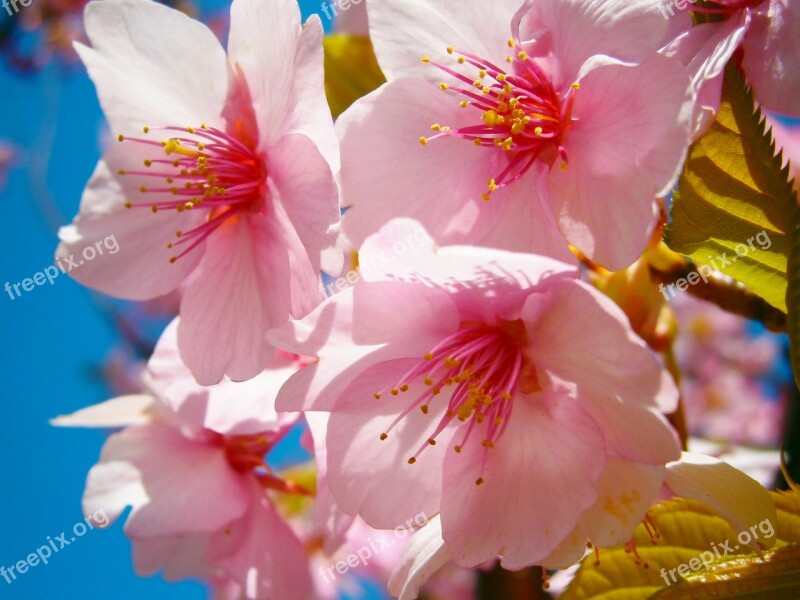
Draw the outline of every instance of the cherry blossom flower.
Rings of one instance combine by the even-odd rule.
[[[653,2],[618,3],[611,0],[539,0],[521,5],[520,0],[439,2],[389,0],[368,4],[371,38],[388,83],[352,106],[336,123],[344,158],[341,179],[343,201],[349,207],[342,228],[355,247],[394,216],[418,219],[442,245],[466,243],[536,253],[568,261],[569,253],[564,238],[590,258],[615,271],[630,265],[642,251],[657,221],[656,197],[667,193],[677,179],[688,144],[692,102],[688,74],[680,63],[657,53],[668,26]]]
[[[532,564],[571,562],[582,556],[587,538],[606,543],[626,539],[662,485],[666,463],[680,456],[677,436],[660,412],[674,409],[678,394],[674,384],[611,300],[577,279],[574,267],[545,257],[466,247],[434,248],[432,242],[424,248],[413,248],[389,264],[385,272],[371,271],[365,282],[331,297],[307,317],[268,334],[286,350],[319,358],[290,378],[278,394],[278,410],[328,411],[326,478],[340,509],[380,529],[393,528],[416,514],[440,514],[444,536],[459,566],[474,567],[501,554],[503,567],[517,569]],[[363,244],[359,255],[368,261],[387,250],[420,225],[400,219],[386,226]]]
[[[212,387],[200,387],[179,359],[176,344],[177,323],[172,325],[159,343],[148,370],[148,387],[153,395],[123,396],[54,420],[59,426],[124,428],[107,439],[98,462],[89,473],[82,503],[89,515],[102,508],[112,524],[128,506],[133,506],[124,528],[132,541],[136,572],[148,576],[162,570],[166,579],[201,578],[246,599],[277,598],[305,600],[312,590],[308,559],[300,539],[277,511],[267,490],[279,493],[304,493],[296,485],[273,474],[264,459],[299,416],[275,413],[273,404],[276,390],[301,363],[279,356],[258,378],[242,384],[228,381]]]
[[[217,383],[225,374],[239,381],[259,374],[273,349],[263,341],[265,330],[309,312],[323,297],[319,268],[339,269],[335,246],[339,216],[338,193],[333,174],[338,170],[338,148],[322,84],[322,25],[316,16],[301,27],[299,10],[295,1],[236,0],[232,3],[228,56],[209,29],[183,14],[147,0],[110,0],[87,5],[86,29],[92,47],[77,45],[78,51],[96,85],[103,109],[120,142],[106,153],[86,188],[75,223],[62,229],[58,256],[70,255],[113,231],[120,244],[119,253],[87,264],[72,273],[80,282],[113,296],[137,300],[153,298],[182,287],[180,354],[202,384]]]

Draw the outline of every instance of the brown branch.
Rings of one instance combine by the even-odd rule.
[[[687,285],[685,291],[698,298],[710,302],[731,313],[760,322],[770,331],[778,333],[786,333],[786,315],[781,311],[750,291],[747,287],[732,278],[717,271],[713,271],[704,277],[693,262],[688,261],[668,271],[662,271],[651,267],[652,276],[656,282],[663,284],[666,295],[671,300],[680,290],[676,287],[668,288],[681,280],[695,279],[696,283]]]
[[[543,589],[543,572],[541,567],[534,567],[514,572],[503,570],[498,563],[489,571],[478,571],[477,593],[475,597],[479,600],[543,600],[551,597]]]

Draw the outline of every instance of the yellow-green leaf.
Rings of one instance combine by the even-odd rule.
[[[644,525],[639,525],[634,533],[635,549],[641,561],[625,546],[599,549],[599,565],[592,554],[584,560],[574,579],[561,598],[567,600],[644,600],[668,587],[676,587],[694,573],[695,579],[714,571],[720,574],[724,571],[730,575],[731,569],[738,569],[737,576],[747,572],[753,579],[753,585],[768,585],[772,569],[783,573],[785,565],[794,564],[798,555],[779,553],[770,566],[763,566],[750,546],[743,544],[730,524],[705,505],[694,500],[674,499],[655,506],[648,511],[649,518],[658,533],[653,540]],[[760,522],[755,531],[761,541],[776,539],[774,550],[764,556],[773,557],[778,550],[800,542],[800,495],[796,492],[772,492],[772,497],[777,507],[778,523]],[[692,586],[707,583],[697,580]]]
[[[325,83],[326,94],[333,115],[335,119],[356,100],[372,91],[385,82],[385,78],[378,64],[369,37],[340,34],[327,35],[324,40]]]
[[[665,232],[665,238],[671,249],[689,257],[697,263],[721,271],[746,285],[752,291],[780,310],[786,311],[786,286],[787,263],[790,248],[789,233],[793,224],[794,196],[787,168],[782,168],[781,157],[775,155],[775,147],[760,110],[756,108],[752,94],[739,70],[730,64],[725,73],[722,103],[716,120],[709,131],[692,146],[673,203],[670,223]]]

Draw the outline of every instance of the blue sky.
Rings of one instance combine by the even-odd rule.
[[[97,459],[105,434],[99,431],[57,429],[48,425],[49,418],[107,399],[103,389],[92,376],[92,370],[114,346],[114,331],[93,306],[89,292],[63,275],[52,284],[37,287],[12,301],[4,291],[0,300],[2,320],[0,375],[0,412],[3,491],[0,495],[0,565],[10,566],[67,530],[82,519],[80,500],[87,471]],[[45,189],[44,180],[64,216],[70,220],[77,209],[80,194],[99,157],[98,139],[103,120],[92,84],[80,68],[66,79],[53,70],[23,79],[0,67],[0,139],[9,139],[25,153],[0,196],[0,286],[21,281],[52,264],[56,238],[35,207]],[[109,531],[90,531],[51,557],[48,565],[37,565],[8,585],[0,576],[0,597],[14,599],[45,597],[90,598],[112,596],[118,600],[147,598],[194,599],[206,597],[205,589],[198,583],[165,584],[159,577],[142,579],[133,574],[129,544],[118,521]],[[320,11],[320,1],[300,1],[305,15]],[[205,1],[204,6],[224,5]]]

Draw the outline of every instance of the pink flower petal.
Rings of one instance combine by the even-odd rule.
[[[367,393],[361,396],[360,406],[334,412],[330,418],[327,437],[328,453],[328,481],[335,498],[344,512],[362,517],[370,526],[380,529],[391,529],[422,513],[430,516],[438,512],[442,481],[442,463],[453,428],[449,427],[436,437],[436,446],[425,446],[445,410],[446,397],[440,404],[433,404],[428,415],[414,409],[390,431],[390,426],[419,391],[413,385],[410,390],[396,397],[386,393],[379,401]],[[386,384],[390,386],[410,367],[406,361],[399,361],[399,365],[394,369],[383,367]],[[407,462],[421,448],[425,448],[411,465]],[[388,431],[388,437],[381,440],[382,434]]]
[[[726,463],[714,458],[702,455],[684,452],[679,460],[668,464],[665,482],[672,492],[680,496],[700,501],[710,506],[731,524],[737,532],[743,532],[759,525],[765,521],[774,526],[777,522],[775,505],[766,489],[753,479]],[[755,539],[762,548],[772,547],[775,541],[775,536],[760,535]]]
[[[542,294],[529,296],[521,317],[529,324],[530,353],[536,367],[563,381],[576,384],[579,392],[595,398],[599,394],[619,397],[625,404],[657,408],[666,412],[674,410],[677,404],[678,390],[672,378],[658,362],[654,354],[630,327],[627,317],[612,300],[582,282],[553,281]]]
[[[211,563],[224,569],[242,588],[242,596],[248,600],[257,600],[269,598],[293,600],[304,600],[311,596],[312,587],[307,554],[296,534],[276,511],[274,506],[258,487],[253,482],[249,491],[250,500],[248,510],[240,520],[216,533],[211,540],[211,551],[208,558]]]
[[[149,395],[129,395],[115,398],[102,403],[85,408],[68,415],[62,415],[50,421],[51,425],[65,427],[82,427],[115,428],[147,423],[152,417],[151,411],[156,401]]]
[[[658,3],[647,0],[637,0],[622,2],[614,0],[536,0],[527,2],[531,10],[521,19],[520,36],[522,40],[547,38],[558,61],[561,78],[556,81],[557,85],[570,84],[577,76],[584,62],[594,55],[605,55],[624,61],[639,61],[651,52],[656,50],[667,29],[667,21],[660,12]]]
[[[271,148],[267,158],[267,168],[276,191],[275,201],[280,202],[309,257],[315,270],[319,271],[324,255],[330,260],[337,241],[340,216],[337,185],[329,166],[312,140],[304,135],[293,134],[284,136]],[[343,259],[339,255],[333,263],[325,266],[326,272],[341,270]]]
[[[448,56],[446,49],[450,46],[477,54],[496,63],[502,62],[508,54],[507,40],[510,34],[510,21],[520,4],[520,0],[495,0],[490,3],[479,0],[467,0],[460,2],[428,2],[424,0],[389,0],[368,4],[370,33],[381,68],[390,80],[406,77],[427,77],[433,82],[442,81],[442,75],[435,68],[420,63],[420,58],[425,55],[439,62],[446,60]]]
[[[797,57],[800,56],[800,4],[791,0],[771,0],[762,3],[752,11],[752,24],[743,43],[744,55],[743,66],[747,75],[747,79],[754,89],[756,99],[764,108],[792,117],[800,117],[800,62]]]
[[[388,591],[399,600],[413,600],[418,597],[420,589],[430,577],[451,560],[452,556],[442,537],[441,520],[436,516],[414,534],[392,573],[388,583]]]
[[[103,509],[112,522],[129,505],[134,507],[124,528],[131,537],[148,537],[213,531],[242,515],[249,501],[246,481],[229,466],[222,449],[203,442],[188,439],[170,425],[154,424],[131,427],[110,437],[103,448],[100,461],[89,473],[83,500],[84,511],[89,514]]]
[[[689,142],[689,124],[692,108],[688,76],[679,62],[656,55],[637,67],[607,64],[593,69],[581,79],[581,89],[577,92],[573,113],[577,120],[569,131],[565,146],[569,160],[568,168],[553,167],[548,185],[559,227],[569,241],[590,258],[611,270],[626,268],[639,257],[647,244],[657,220],[656,197],[667,193],[677,180]]]
[[[147,0],[112,0],[88,3],[85,13],[85,28],[92,45],[91,49],[78,44],[76,48],[97,88],[103,110],[114,134],[140,133],[143,126],[170,125],[198,127],[201,123],[218,125],[228,91],[228,66],[224,51],[216,37],[205,25],[177,10]]]
[[[301,133],[312,139],[335,173],[339,168],[339,152],[330,112],[324,90],[322,37],[323,33],[319,17],[314,16],[302,27],[298,3],[293,0],[272,0],[268,3],[258,0],[235,0],[231,7],[231,26],[228,49],[231,64],[241,69],[247,82],[259,129],[260,150],[269,154],[268,150],[285,134]]]
[[[262,215],[252,215],[228,221],[209,238],[206,256],[188,281],[181,305],[181,317],[178,336],[181,355],[200,383],[206,385],[216,383],[226,374],[233,380],[247,380],[261,372],[271,357],[273,347],[263,339],[266,331],[287,321],[290,315],[301,316],[322,299],[321,285],[299,241],[286,224],[286,216],[280,214],[280,205]]]
[[[591,506],[597,498],[596,480],[601,474],[605,460],[603,433],[575,400],[563,394],[538,393],[517,396],[508,427],[495,448],[486,450],[478,443],[467,443],[459,454],[448,448],[445,460],[445,476],[442,503],[446,508],[441,515],[444,538],[458,564],[467,567],[478,566],[500,555],[502,567],[513,570],[538,563],[549,554],[574,527],[582,511]],[[475,485],[484,452],[488,452],[482,485]]]
[[[343,166],[340,178],[344,203],[351,208],[344,215],[342,227],[349,241],[356,248],[370,235],[394,217],[408,217],[418,220],[440,244],[452,244],[474,240],[485,234],[496,221],[503,206],[501,202],[487,202],[482,199],[489,179],[503,171],[504,153],[475,147],[462,139],[440,139],[423,147],[418,139],[431,134],[431,126],[436,123],[454,128],[474,124],[468,112],[459,108],[457,100],[422,79],[391,81],[353,105],[337,120],[337,129],[342,145]]]
[[[718,23],[706,23],[695,26],[689,21],[685,30],[660,51],[664,55],[678,60],[686,66],[692,78],[692,88],[695,100],[693,140],[697,139],[707,131],[714,119],[720,105],[724,69],[734,52],[739,46],[750,24],[749,11],[741,11],[730,18]]]
[[[446,336],[456,330],[459,324],[455,309],[449,297],[439,290],[402,282],[377,282],[350,288],[328,299],[307,317],[270,332],[269,340],[285,350],[308,356],[319,356],[319,361],[304,368],[290,379],[282,388],[276,403],[278,411],[317,410],[330,410],[357,376],[370,366],[398,358],[420,358]]]
[[[59,232],[61,243],[55,254],[70,275],[79,282],[109,295],[134,300],[144,300],[163,295],[175,289],[195,267],[204,254],[201,246],[172,265],[169,261],[176,253],[166,245],[176,240],[176,231],[192,229],[202,223],[203,215],[192,211],[179,212],[164,210],[153,214],[149,208],[138,207],[126,208],[125,201],[139,201],[139,186],[152,184],[152,178],[133,175],[119,175],[117,170],[141,164],[148,156],[146,147],[135,144],[128,148],[116,143],[98,165],[82,197],[80,211],[73,224],[62,228]],[[85,260],[83,254],[86,247],[98,252],[92,260]],[[72,255],[72,264],[68,259]]]

